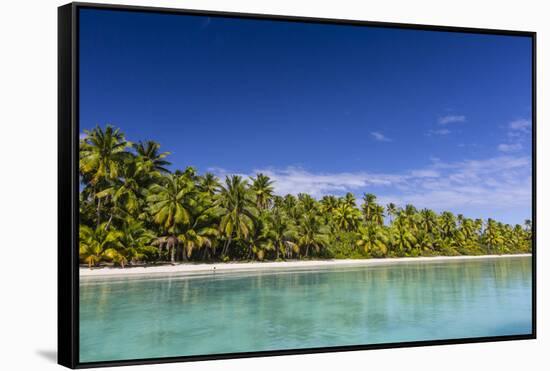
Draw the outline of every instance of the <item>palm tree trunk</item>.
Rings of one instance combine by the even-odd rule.
[[[111,213],[108,221],[105,227],[106,232],[107,231],[112,221],[113,217],[113,213]]]
[[[101,198],[97,198],[97,208],[96,213],[97,223],[97,227],[99,227],[100,223],[100,214],[101,202]]]
[[[228,249],[232,239],[231,236],[226,240],[226,242],[222,251],[222,256],[226,256],[228,251]]]
[[[177,247],[177,244],[170,244],[169,246],[171,259],[171,263],[174,264],[175,264],[175,255]]]
[[[189,260],[190,256],[187,255],[187,249],[184,245],[182,248],[182,259],[187,262]]]

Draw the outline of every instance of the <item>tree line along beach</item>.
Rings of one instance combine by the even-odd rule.
[[[307,193],[276,195],[274,181],[262,173],[249,178],[233,174],[221,179],[208,172],[201,174],[193,167],[170,171],[169,153],[161,151],[159,144],[153,141],[129,142],[119,129],[109,125],[88,130],[80,140],[79,251],[81,264],[89,268],[104,266],[122,267],[184,262],[203,263],[354,259],[472,256],[531,253],[531,220],[515,225],[505,224],[491,218],[474,219],[447,211],[439,213],[429,209],[418,209],[413,205],[378,204],[376,195],[367,193],[359,200],[351,192],[341,196],[327,195],[318,200]]]

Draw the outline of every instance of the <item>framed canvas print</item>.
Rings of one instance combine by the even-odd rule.
[[[59,320],[59,363],[72,368],[510,340],[535,338],[535,225],[535,32],[528,32],[124,6],[74,3],[59,7]]]

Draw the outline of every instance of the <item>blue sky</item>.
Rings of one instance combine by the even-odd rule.
[[[473,217],[494,217],[506,222],[521,222],[531,214],[531,40],[525,37],[485,35],[364,27],[327,25],[98,10],[80,10],[80,130],[108,123],[121,128],[131,141],[153,139],[162,144],[175,168],[193,165],[201,172],[212,171],[219,175],[234,174],[252,175],[259,171],[272,175],[278,193],[344,194],[349,191],[360,197],[364,192],[376,193],[381,203],[394,202],[457,212]]]

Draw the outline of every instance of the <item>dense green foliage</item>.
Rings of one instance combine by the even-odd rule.
[[[317,200],[307,194],[275,196],[273,181],[263,174],[247,179],[234,175],[221,181],[209,172],[200,176],[192,166],[171,174],[168,170],[167,152],[161,152],[159,144],[152,141],[129,143],[118,129],[109,126],[90,130],[80,142],[80,262],[93,266],[106,262],[121,265],[170,261],[209,261],[332,258],[352,258],[525,253],[531,251],[531,223],[527,219],[524,226],[503,224],[493,220],[470,219],[450,212],[437,213],[427,209],[418,210],[411,204],[401,208],[391,203],[385,206],[378,204],[375,194],[365,194],[359,205],[351,192],[342,197],[329,195]]]

